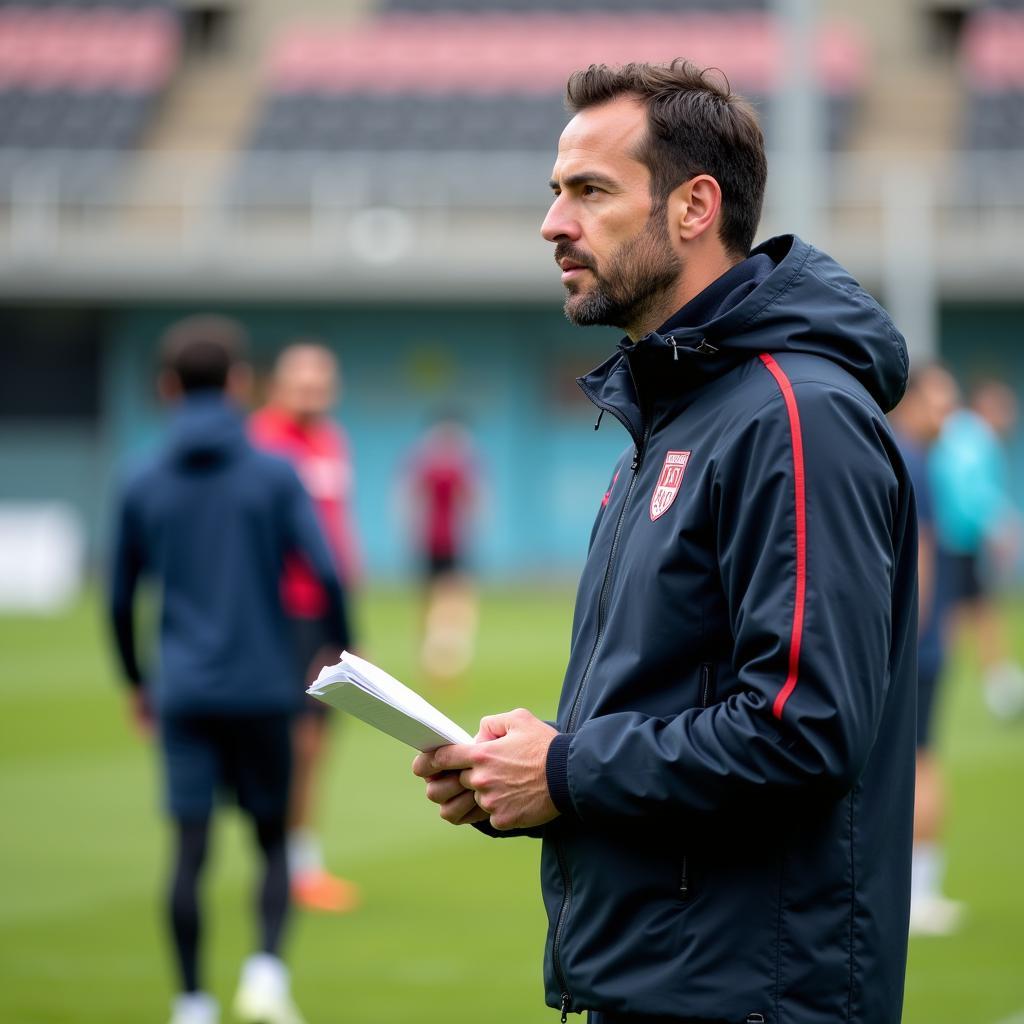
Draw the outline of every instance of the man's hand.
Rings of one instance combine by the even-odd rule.
[[[155,731],[154,718],[144,686],[138,686],[131,689],[129,695],[129,712],[137,731],[144,739],[150,739]]]
[[[455,825],[471,824],[487,820],[490,815],[476,803],[476,794],[462,785],[459,771],[446,771],[424,775],[420,769],[420,759],[432,756],[421,754],[414,763],[414,773],[425,778],[427,782],[426,790],[428,799],[440,805],[440,814],[443,819]],[[429,771],[429,767],[423,770]]]
[[[547,788],[546,763],[548,748],[557,731],[527,711],[519,710],[483,719],[474,744],[451,744],[417,757],[413,763],[413,773],[427,781],[427,798],[441,805],[441,817],[454,824],[467,824],[489,818],[492,826],[499,831],[532,827],[546,823],[558,815]]]

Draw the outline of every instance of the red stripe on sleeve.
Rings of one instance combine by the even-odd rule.
[[[806,587],[806,517],[805,476],[802,435],[799,413],[791,382],[772,356],[766,353],[759,357],[777,383],[785,402],[789,420],[793,454],[794,474],[796,541],[796,586],[787,678],[773,705],[773,712],[776,718],[781,718],[784,706],[798,683],[800,650],[802,640]]]

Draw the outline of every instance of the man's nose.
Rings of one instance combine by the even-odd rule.
[[[559,196],[553,202],[541,226],[541,233],[543,238],[548,241],[554,243],[564,240],[575,242],[579,241],[581,234],[579,223],[569,215]]]

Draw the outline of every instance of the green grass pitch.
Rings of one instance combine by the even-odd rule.
[[[0,618],[0,1020],[8,1024],[130,1024],[166,1020],[173,979],[159,908],[168,853],[153,752],[130,730],[97,603],[87,599],[58,619]],[[538,847],[529,840],[498,842],[442,823],[408,771],[412,752],[355,721],[340,722],[323,799],[323,819],[331,866],[360,883],[364,907],[347,917],[295,915],[288,949],[298,1001],[312,1023],[522,1024],[557,1020],[543,1005],[540,965],[544,931],[537,881]],[[1024,1024],[1024,891],[1020,869],[1024,844],[1024,722],[1008,727],[989,720],[963,654],[952,668],[940,729],[951,789],[948,892],[970,905],[967,926],[954,938],[913,941],[904,1024]],[[568,643],[572,596],[565,589],[489,592],[483,601],[479,658],[464,689],[430,696],[471,731],[482,714],[525,705],[544,717],[553,715]],[[206,888],[208,904],[205,962],[209,987],[226,1003],[252,939],[250,908],[253,865],[242,821],[226,810],[216,830]],[[416,685],[413,654],[418,610],[413,594],[379,591],[362,602],[366,654]],[[1013,610],[1018,626],[1024,626],[1023,606]]]

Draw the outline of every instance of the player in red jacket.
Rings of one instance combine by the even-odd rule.
[[[425,577],[426,597],[421,664],[427,675],[438,682],[455,679],[468,668],[473,655],[478,607],[467,564],[467,536],[477,497],[477,476],[469,432],[453,417],[446,416],[437,421],[415,448],[406,470],[407,505],[414,522],[414,539]]]
[[[338,394],[339,371],[336,359],[326,347],[314,342],[297,342],[283,349],[275,363],[268,404],[250,418],[249,433],[254,444],[291,462],[314,501],[321,526],[345,587],[351,592],[360,574],[357,542],[350,506],[352,471],[346,434],[329,416]],[[359,893],[351,882],[330,875],[324,867],[320,845],[312,825],[315,792],[328,738],[328,706],[309,698],[296,722],[294,734],[294,783],[291,798],[288,853],[295,902],[311,909],[340,912],[353,908]],[[341,653],[331,646],[325,628],[325,596],[316,578],[302,561],[295,559],[287,563],[281,583],[283,603],[292,625],[297,662],[297,681],[305,686],[325,664],[335,662]]]

